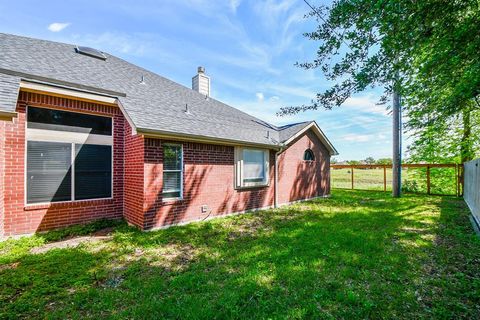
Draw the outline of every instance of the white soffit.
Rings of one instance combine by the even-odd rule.
[[[20,88],[26,91],[35,92],[42,92],[57,96],[62,96],[89,101],[93,101],[111,105],[117,105],[117,100],[115,97],[111,97],[88,92],[80,91],[57,86],[40,83],[31,82],[22,80],[20,83]]]

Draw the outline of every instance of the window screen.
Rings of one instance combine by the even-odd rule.
[[[181,191],[182,189],[182,171],[183,167],[182,158],[182,147],[179,145],[164,145],[163,150],[163,185],[162,192],[164,198],[180,198],[182,195]]]
[[[75,200],[102,198],[107,198],[111,197],[112,166],[112,146],[96,145],[79,145],[77,144],[74,170],[75,184]]]
[[[71,144],[67,143],[46,142],[28,141],[27,146],[27,203],[36,203],[58,201],[65,201],[71,199]]]
[[[28,121],[27,128],[63,131],[78,132],[102,135],[112,135],[112,118],[99,116],[78,113],[34,107],[28,107]]]
[[[263,150],[259,150],[243,149],[243,178],[244,182],[261,182],[265,180],[265,153]]]

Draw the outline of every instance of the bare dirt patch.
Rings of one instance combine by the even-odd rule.
[[[48,243],[39,247],[32,248],[30,251],[33,254],[41,254],[49,251],[53,249],[58,249],[75,248],[82,244],[95,243],[108,241],[112,239],[111,234],[114,228],[109,227],[97,231],[91,235],[88,236],[74,237],[59,241]]]

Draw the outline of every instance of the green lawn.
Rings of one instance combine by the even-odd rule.
[[[115,224],[112,239],[33,254],[30,250],[61,238],[87,234],[106,225],[101,223],[0,243],[0,319],[35,318],[120,318],[219,318],[290,318],[392,318],[480,318],[480,241],[473,232],[465,205],[457,198],[408,195],[401,199],[392,199],[382,192],[371,192],[334,190],[331,198],[303,203],[280,209],[248,214],[147,233],[140,232],[123,224]]]

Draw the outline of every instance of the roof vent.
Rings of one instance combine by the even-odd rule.
[[[76,52],[82,54],[92,57],[97,58],[102,60],[106,60],[106,56],[100,51],[96,49],[88,47],[82,46],[76,46],[75,49]]]
[[[185,114],[190,115],[191,113],[189,109],[188,104],[185,104],[185,111],[184,109]]]

